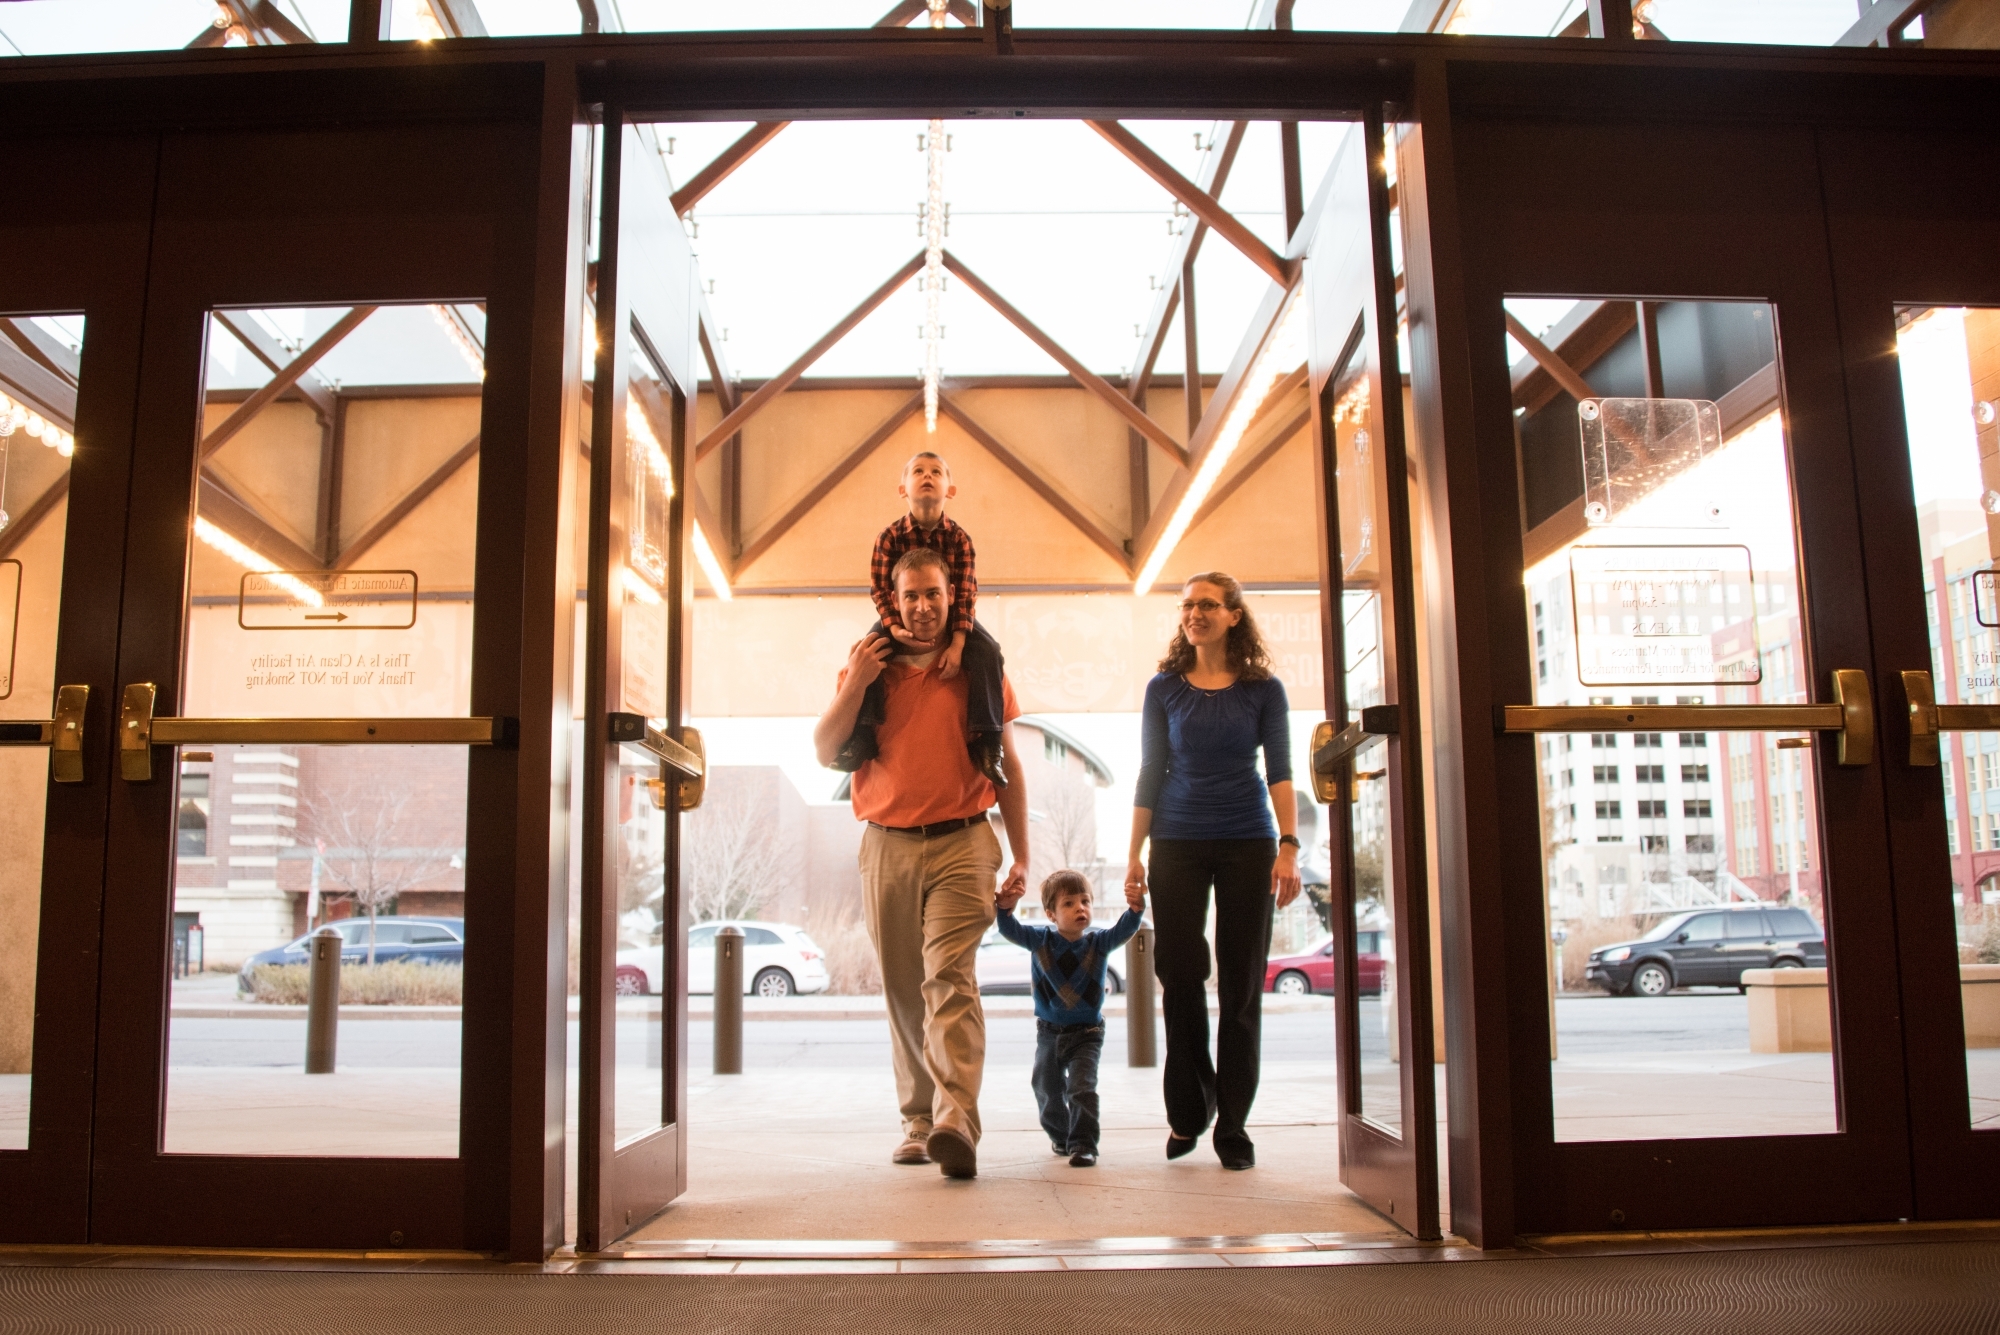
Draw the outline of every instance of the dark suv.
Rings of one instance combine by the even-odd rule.
[[[1600,948],[1590,954],[1585,978],[1614,995],[1660,996],[1678,986],[1742,986],[1741,975],[1748,968],[1824,967],[1826,960],[1823,931],[1804,909],[1772,906],[1739,905],[1678,913],[1666,919],[1641,938]]]

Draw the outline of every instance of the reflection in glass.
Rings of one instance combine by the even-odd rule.
[[[177,758],[175,938],[200,940],[174,990],[164,1145],[169,1152],[447,1158],[458,1153],[460,1035],[466,936],[467,753],[464,747],[256,744],[181,749]],[[476,303],[217,311],[211,312],[181,698],[161,711],[216,718],[464,717],[470,710],[484,316]],[[324,927],[341,936],[341,1013],[335,1074],[303,1074],[308,934]],[[310,363],[289,390],[271,398],[257,392],[300,359]]]
[[[83,318],[17,316],[0,320],[0,502],[0,720],[50,720],[56,705],[55,659],[71,458],[78,445],[73,432]],[[31,1085],[45,821],[51,758],[47,746],[0,746],[0,1150],[27,1148]]]
[[[1924,588],[1931,643],[1933,691],[1939,704],[2000,704],[2000,598],[1996,598],[1996,557],[2000,548],[2000,310],[1912,307],[1899,313],[1898,349],[1924,564]],[[1939,778],[1944,790],[1953,911],[1957,930],[1972,1126],[2000,1128],[2000,793],[2000,733],[1948,732],[1941,735]]]
[[[1838,1129],[1825,984],[1825,901],[1812,744],[1808,736],[1688,730],[1537,735],[1539,791],[1552,955],[1555,1137],[1564,1141],[1834,1132]],[[1771,314],[1761,304],[1588,302],[1508,305],[1539,342],[1576,369],[1602,397],[1573,400],[1518,343],[1513,377],[1528,525],[1524,542],[1536,705],[1695,705],[1810,702],[1815,694],[1805,643]]]

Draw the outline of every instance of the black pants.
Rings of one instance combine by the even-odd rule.
[[[975,621],[967,636],[961,659],[961,670],[968,684],[967,711],[968,740],[1000,733],[1004,716],[1002,679],[1003,657],[996,639]],[[832,768],[850,772],[879,753],[875,730],[886,717],[886,688],[880,676],[867,687],[853,733],[842,748]],[[893,640],[887,623],[880,621],[871,629],[876,633]]]
[[[1097,1152],[1100,1128],[1097,1080],[1105,1032],[1103,1024],[1063,1026],[1037,1019],[1037,1047],[1031,1078],[1040,1113],[1040,1120],[1053,1148],[1066,1153]]]
[[[1169,1124],[1176,1137],[1197,1137],[1214,1121],[1217,1148],[1251,1145],[1245,1127],[1259,1082],[1262,989],[1267,966],[1274,908],[1271,881],[1277,846],[1272,839],[1153,840],[1148,870],[1156,937],[1155,967],[1162,987],[1166,1045],[1163,1087]],[[1214,1061],[1210,1058],[1206,984],[1211,958],[1205,930],[1211,887],[1216,903],[1215,957],[1220,1011]]]

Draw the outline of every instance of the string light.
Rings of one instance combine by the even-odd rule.
[[[75,448],[75,437],[20,401],[0,391],[0,439],[5,439],[20,431],[38,439],[65,458],[72,456]]]
[[[252,572],[266,576],[271,584],[284,589],[302,604],[317,607],[324,606],[324,598],[320,592],[282,569],[259,553],[207,519],[198,515],[195,520],[194,527],[196,537],[221,554]]]
[[[483,349],[475,340],[456,311],[440,304],[432,304],[428,308],[474,374],[482,381],[486,375]]]
[[[927,0],[929,26],[933,29],[941,29],[945,27],[945,21],[948,0]]]
[[[943,160],[946,144],[943,120],[935,118],[929,122],[927,135],[928,171],[925,223],[926,256],[923,283],[926,300],[924,332],[925,346],[924,395],[927,430],[935,434],[941,369],[942,326],[940,321],[941,295],[943,286],[942,243],[944,237]],[[939,0],[932,0],[932,27],[942,27],[943,8]]]
[[[1304,360],[1306,328],[1303,304],[1294,288],[1242,381],[1202,464],[1180,501],[1134,584],[1134,595],[1146,595],[1214,486],[1275,384]]]

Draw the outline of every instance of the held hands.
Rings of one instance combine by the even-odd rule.
[[[1025,864],[1017,861],[1011,865],[996,895],[996,909],[1011,910],[1025,895],[1027,887],[1027,868]]]
[[[1135,912],[1143,912],[1147,885],[1146,865],[1142,859],[1134,858],[1130,862],[1124,884],[1124,889],[1128,908]]]
[[[1298,850],[1289,844],[1284,844],[1279,847],[1277,860],[1272,872],[1272,888],[1277,908],[1284,909],[1297,899],[1302,889],[1302,882],[1298,870]]]

